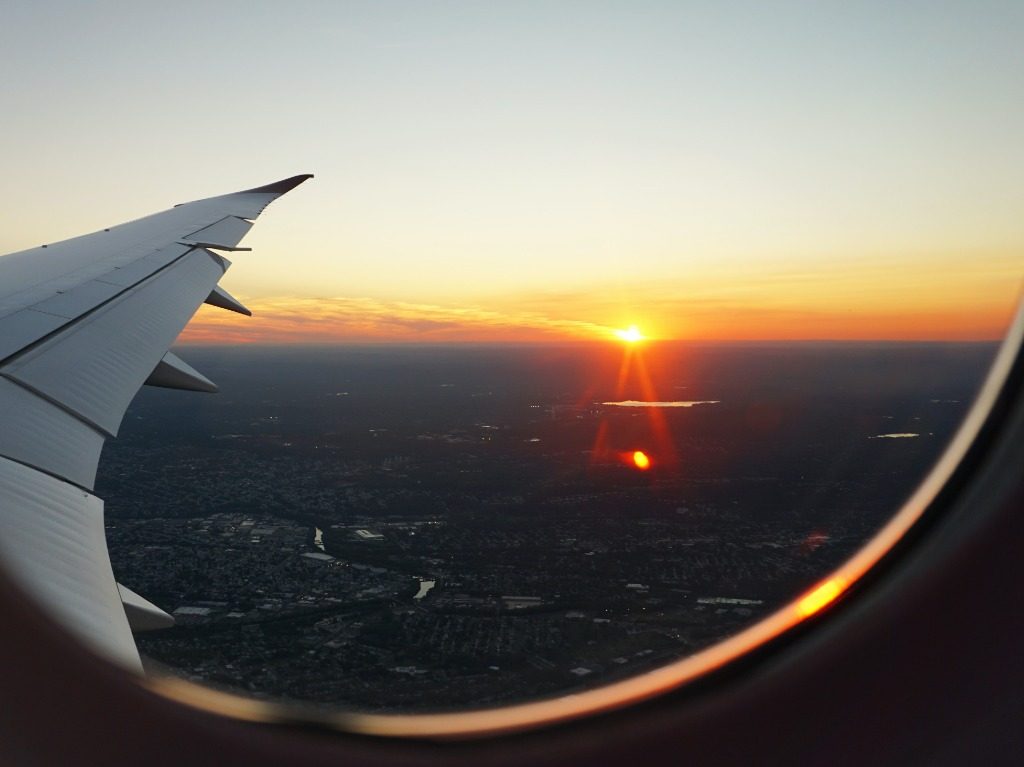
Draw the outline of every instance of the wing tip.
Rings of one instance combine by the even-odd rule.
[[[254,188],[245,190],[240,193],[262,193],[283,194],[293,189],[305,181],[314,177],[313,174],[301,174],[275,182]]]

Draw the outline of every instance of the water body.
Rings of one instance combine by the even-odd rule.
[[[422,600],[436,584],[436,580],[420,580],[418,592],[413,597],[414,600]]]

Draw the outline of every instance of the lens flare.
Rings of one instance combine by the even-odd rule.
[[[642,451],[637,450],[632,455],[632,461],[635,467],[640,470],[646,470],[650,468],[651,464],[650,458]]]

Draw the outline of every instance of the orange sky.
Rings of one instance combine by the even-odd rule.
[[[977,254],[962,257],[828,261],[816,266],[769,265],[694,269],[687,275],[669,279],[600,284],[570,290],[494,291],[457,300],[411,301],[365,296],[285,296],[237,294],[255,314],[251,318],[203,306],[181,337],[182,343],[530,342],[615,339],[615,330],[636,324],[648,338],[708,341],[761,340],[993,340],[1001,338],[1020,296],[1020,258]],[[231,289],[231,272],[223,282]]]
[[[996,340],[1003,336],[1019,294],[1015,279],[994,286],[991,280],[977,280],[965,286],[961,283],[944,292],[928,291],[928,286],[895,285],[868,295],[834,286],[831,291],[806,297],[794,290],[750,296],[694,296],[684,300],[653,290],[648,293],[571,294],[507,297],[466,304],[429,304],[367,298],[264,297],[244,300],[255,315],[251,318],[203,306],[179,339],[182,343],[262,343],[267,344],[373,342],[535,342],[615,339],[615,330],[636,324],[649,338],[716,341],[757,340]]]

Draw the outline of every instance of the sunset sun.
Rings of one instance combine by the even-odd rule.
[[[636,325],[632,325],[627,329],[615,330],[615,335],[618,339],[628,343],[635,343],[645,339],[645,337]]]

